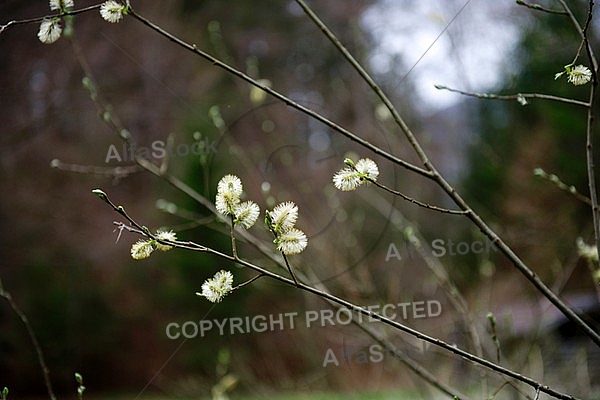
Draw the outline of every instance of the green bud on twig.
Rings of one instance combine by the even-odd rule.
[[[105,193],[101,190],[99,189],[93,189],[92,192],[93,193],[97,195],[101,200],[106,201],[107,201],[107,197]]]
[[[78,383],[77,392],[78,397],[80,400],[83,399],[83,393],[84,393],[86,389],[84,385],[83,384],[83,378],[81,374],[77,373],[73,374],[75,375],[76,382]]]

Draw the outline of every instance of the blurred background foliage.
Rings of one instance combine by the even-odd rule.
[[[263,279],[241,289],[216,306],[195,296],[203,281],[222,268],[231,269],[239,283],[253,274],[206,255],[175,251],[134,262],[128,250],[137,237],[124,231],[119,240],[111,222],[119,218],[89,191],[99,186],[138,221],[152,228],[169,227],[180,237],[229,252],[227,231],[207,210],[160,179],[140,172],[123,178],[74,173],[50,168],[50,161],[106,167],[131,163],[105,162],[110,144],[121,152],[121,141],[101,120],[80,81],[84,77],[67,39],[46,47],[36,39],[37,25],[12,27],[0,37],[0,80],[4,134],[0,138],[0,183],[4,193],[0,202],[0,277],[29,318],[43,348],[58,393],[72,393],[74,371],[82,373],[89,393],[139,391],[160,371],[148,391],[172,395],[205,395],[228,371],[235,375],[241,393],[264,394],[272,391],[382,389],[401,386],[429,390],[398,362],[323,369],[325,350],[347,344],[367,348],[371,342],[355,328],[340,326],[306,329],[302,311],[327,309],[325,302]],[[362,305],[438,299],[445,310],[440,317],[425,320],[409,319],[408,324],[474,350],[473,338],[468,336],[463,316],[450,306],[448,296],[420,258],[386,261],[389,244],[409,243],[408,226],[427,244],[437,238],[457,243],[484,239],[458,217],[431,214],[370,188],[350,194],[335,192],[330,179],[346,155],[367,156],[379,161],[382,182],[426,202],[450,206],[439,190],[427,182],[387,163],[304,116],[182,50],[128,18],[116,25],[105,24],[94,12],[75,17],[75,35],[107,100],[139,146],[150,147],[155,140],[214,144],[217,153],[170,158],[168,170],[210,200],[214,199],[216,183],[227,172],[242,177],[247,197],[257,201],[263,210],[288,199],[300,205],[299,225],[310,236],[308,250],[291,263],[341,296]],[[398,65],[377,77],[441,169],[452,173],[452,180],[536,272],[560,293],[593,294],[594,289],[584,262],[577,258],[575,237],[592,238],[589,208],[532,175],[533,168],[542,167],[587,194],[585,163],[585,111],[574,106],[534,100],[527,105],[465,99],[442,111],[425,114],[409,80],[397,91],[398,77],[407,73]],[[274,88],[391,152],[415,162],[406,142],[354,71],[292,2],[199,1],[174,0],[167,2],[133,2],[137,10],[167,30],[258,79],[267,79]],[[508,61],[514,69],[492,91],[501,93],[540,92],[585,100],[585,90],[552,79],[577,51],[577,37],[564,17],[537,13],[531,24],[522,27],[520,43]],[[470,302],[477,328],[491,353],[484,313],[512,308],[515,315],[539,299],[531,289],[496,252],[440,258],[450,276]],[[0,306],[0,383],[21,396],[45,393],[34,351],[22,327],[5,303]],[[278,314],[299,312],[296,329],[219,336],[216,327],[203,338],[168,340],[165,330],[168,323]],[[367,61],[378,40],[359,21],[373,1],[317,2],[313,7],[358,59]],[[433,349],[425,362],[438,377],[469,387],[478,375]],[[12,0],[0,5],[2,21],[47,14],[47,1],[23,2]],[[532,320],[525,330],[527,340],[515,346],[518,360],[527,360],[539,335],[553,336]],[[589,393],[599,377],[591,373],[586,386],[561,380],[552,368],[544,378]],[[244,258],[273,267],[247,244],[240,244]],[[515,327],[506,322],[506,338],[521,339]],[[268,244],[272,239],[263,229],[252,230]],[[399,347],[411,341],[398,334],[392,338]],[[81,0],[77,7],[95,3]]]
[[[578,106],[533,99],[525,107],[516,102],[476,102],[471,114],[474,126],[480,134],[470,152],[470,169],[464,184],[466,194],[482,213],[497,224],[502,234],[539,275],[550,281],[559,281],[573,289],[593,289],[593,281],[588,279],[585,267],[573,271],[570,267],[576,257],[573,239],[580,236],[589,242],[593,236],[592,221],[588,207],[571,196],[558,190],[553,184],[534,176],[533,169],[540,167],[549,174],[555,174],[568,185],[572,185],[581,193],[588,194],[587,165],[584,151],[586,144],[586,110]],[[508,74],[493,92],[503,94],[530,93],[550,93],[560,97],[588,101],[586,88],[567,84],[565,79],[545,79],[561,71],[562,66],[571,63],[578,49],[578,35],[567,19],[560,15],[541,13],[531,24],[523,28],[521,40],[510,60],[517,64],[514,74]],[[586,5],[582,2],[573,2],[574,11],[581,21],[585,21]],[[586,56],[582,53],[576,64],[586,63]],[[594,132],[598,131],[596,123]]]

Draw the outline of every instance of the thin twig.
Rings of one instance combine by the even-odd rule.
[[[290,279],[265,269],[257,265],[211,248],[189,241],[185,242],[177,241],[164,241],[165,245],[207,253],[229,261],[237,263],[280,282],[288,284],[331,301],[358,313],[409,334],[419,339],[435,345],[464,359],[473,362],[496,372],[520,381],[532,387],[538,388],[545,393],[559,399],[576,400],[573,396],[559,392],[547,386],[542,386],[535,380],[470,353],[444,341],[428,335],[370,310],[359,307],[348,301],[324,291],[297,281]],[[126,217],[132,226],[128,227],[123,224],[124,228],[150,238],[155,238],[149,231],[126,214],[121,206],[116,206],[102,191],[103,196],[95,192],[104,201],[112,207],[114,211]]]
[[[89,165],[82,165],[66,163],[54,158],[51,162],[51,167],[63,171],[82,174],[95,175],[120,179],[139,172],[143,171],[143,168],[138,165],[133,165],[110,167],[104,167]]]
[[[400,116],[395,107],[380,87],[362,66],[350,53],[334,34],[320,19],[304,1],[300,0],[295,0],[311,20],[315,23],[358,73],[361,77],[371,88],[390,112],[395,122],[400,128],[411,145],[416,152],[423,163],[427,172],[427,177],[432,177],[432,169],[429,164],[427,156],[423,149],[422,149],[415,136],[405,122]]]
[[[123,128],[114,115],[109,104],[97,97],[96,86],[90,69],[79,47],[73,41],[75,52],[85,72],[85,76],[89,79],[95,94],[92,99],[97,106],[101,117],[106,111],[110,112],[110,118],[103,118],[116,133],[125,141],[129,142],[129,136],[124,134]],[[153,162],[137,157],[136,161],[140,167],[164,179],[177,188],[190,196],[213,211],[210,202],[181,181],[166,173],[162,165],[158,167]],[[428,382],[449,395],[460,395],[460,398],[464,398],[459,392],[441,383],[437,378],[422,367],[413,362],[402,360],[405,364]],[[125,217],[133,225],[127,225],[121,222],[114,223],[121,232],[123,229],[156,239],[146,228],[137,224],[129,216],[122,207],[117,206],[112,202],[106,201],[114,210]],[[271,252],[266,251],[266,246],[245,231],[239,233],[264,254],[279,264]],[[103,172],[95,167],[77,166],[61,163],[60,166],[73,172],[94,173],[108,172],[109,168]],[[181,248],[185,248],[193,250],[203,250],[204,247],[191,242],[174,242],[157,240],[165,244],[171,245]],[[265,275],[261,273],[255,277],[237,286],[237,288],[244,286]],[[41,21],[43,18],[28,20],[20,23]],[[288,264],[288,269],[294,278],[295,277]],[[89,7],[91,11],[99,6]],[[16,21],[12,21],[7,25],[12,25]]]
[[[260,278],[265,276],[265,275],[261,273],[246,281],[238,285],[231,290],[236,290],[241,288],[249,284],[250,284]]]
[[[118,117],[114,112],[112,105],[97,91],[98,85],[94,76],[91,68],[75,35],[71,35],[69,39],[76,58],[82,69],[84,74],[83,83],[84,88],[89,92],[90,97],[96,108],[99,117],[115,132],[119,135],[120,139],[124,141],[128,145],[132,146],[131,136],[128,130],[126,130]]]
[[[570,20],[584,42],[587,54],[592,66],[591,70],[592,74],[592,79],[589,100],[589,104],[587,116],[586,139],[586,155],[587,163],[588,183],[590,194],[595,239],[596,247],[600,253],[600,219],[596,186],[595,177],[595,170],[593,152],[593,124],[595,116],[594,113],[595,95],[598,82],[598,64],[594,53],[589,42],[587,34],[591,21],[594,1],[590,0],[588,12],[584,28],[581,28],[580,24],[571,10],[564,0],[559,0],[564,10],[568,13]]]
[[[596,247],[600,253],[600,219],[598,201],[595,178],[595,170],[593,148],[593,127],[594,115],[595,93],[598,81],[594,80],[590,92],[590,107],[588,110],[586,134],[586,152],[587,164],[588,180],[593,220]]]
[[[398,191],[392,189],[380,183],[375,180],[367,178],[368,181],[373,183],[378,187],[388,192],[401,197],[406,200],[421,207],[431,210],[443,213],[458,215],[465,215],[468,211],[460,210],[453,210],[431,205],[420,201],[406,195]]]
[[[541,280],[539,276],[524,263],[518,256],[483,220],[480,216],[471,209],[465,201],[445,179],[440,175],[436,175],[436,179],[441,187],[446,191],[459,207],[469,211],[466,215],[497,248],[509,259],[521,274],[535,286],[538,291],[542,294],[558,309],[570,320],[582,330],[596,345],[600,346],[600,334],[578,316],[576,312],[567,305]]]
[[[422,365],[408,357],[402,357],[399,361],[406,366],[425,381],[442,392],[453,398],[457,398],[461,400],[468,400],[468,397],[449,386],[441,382],[439,378],[423,367]],[[391,342],[376,333],[374,329],[370,328],[364,323],[362,323],[353,318],[352,321],[362,330],[373,339],[386,348],[390,348],[394,347]],[[340,309],[340,306],[334,303],[333,305]]]
[[[60,17],[75,15],[82,13],[88,12],[100,8],[101,4],[91,6],[75,10],[66,11],[59,13],[46,15],[46,16],[20,20],[12,20],[4,24],[0,25],[0,34],[2,33],[10,27],[23,24],[27,24],[39,22],[43,21],[45,19],[50,19]]]
[[[298,281],[293,271],[285,254],[285,253],[282,252],[282,255],[286,266],[288,270],[291,275],[294,282],[297,287],[298,285]]]
[[[480,337],[476,327],[476,323],[469,310],[467,301],[461,293],[437,258],[429,256],[422,245],[425,241],[417,227],[413,226],[397,209],[394,209],[395,215],[389,215],[391,224],[399,230],[404,232],[406,238],[415,248],[438,283],[441,289],[445,292],[449,299],[452,306],[463,316],[464,322],[472,341],[476,356],[483,357],[483,350]],[[378,197],[370,195],[363,197],[365,201],[370,202],[372,206],[384,216],[388,217],[388,211],[383,209],[390,206],[389,204],[383,205],[386,200],[383,196]],[[411,228],[409,233],[407,228]]]
[[[521,5],[534,10],[554,14],[564,15],[568,15],[568,13],[564,11],[546,8],[537,4],[527,3],[525,1],[521,0],[516,0],[517,5]]]
[[[235,236],[235,225],[234,216],[232,213],[230,216],[230,233],[232,250],[232,254],[236,259],[238,258],[237,251]]]
[[[583,41],[585,44],[586,51],[589,59],[592,64],[592,77],[594,81],[597,81],[598,65],[594,52],[589,41],[588,35],[588,31],[592,21],[594,2],[593,0],[589,0],[589,7],[586,22],[582,30],[583,36]]]
[[[402,359],[400,361],[417,375],[442,392],[453,396],[457,396],[462,400],[469,399],[455,389],[449,386],[444,384],[430,372],[418,363],[413,360]],[[176,188],[185,193],[195,200],[209,208],[212,212],[216,214],[216,210],[212,204],[201,195],[174,176],[168,174],[160,175],[157,166],[145,160],[142,165],[150,172],[165,180]],[[243,230],[238,233],[262,254],[274,262],[280,267],[285,268],[280,263],[280,259],[276,258],[274,253],[265,245],[263,241],[258,239],[248,231]],[[122,228],[143,235],[144,233],[122,223],[115,223]],[[368,331],[374,334],[372,329],[368,328],[363,325],[361,329]],[[340,306],[325,299],[322,299],[330,304],[340,307]],[[324,287],[317,282],[317,286],[320,286],[322,291],[326,291]],[[481,356],[480,346],[478,344],[478,351],[477,355]],[[389,344],[389,342],[385,341],[379,343],[383,345]],[[264,276],[264,274],[259,274],[255,279]],[[352,318],[353,323],[358,324],[357,320]],[[305,280],[300,279],[301,283]],[[479,343],[478,339],[475,343]]]
[[[498,338],[496,326],[497,323],[495,317],[492,312],[487,313],[487,318],[490,324],[491,336],[491,338],[494,344],[496,351],[496,362],[500,364],[501,353],[501,349],[500,342]]]
[[[140,22],[164,37],[187,50],[203,58],[216,66],[262,90],[293,108],[321,122],[335,131],[379,155],[407,169],[426,177],[433,177],[430,172],[411,163],[405,161],[385,151],[346,129],[335,123],[313,110],[303,106],[284,95],[274,90],[237,69],[225,63],[203,51],[197,48],[197,46],[186,42],[171,34],[147,19],[138,14],[134,10],[130,10],[129,14]]]
[[[539,167],[534,170],[534,175],[546,180],[552,183],[559,189],[569,194],[578,200],[590,206],[593,206],[592,201],[590,198],[578,192],[576,188],[572,185],[568,185],[561,181],[557,175],[553,174],[549,174]]]
[[[505,386],[509,385],[509,381],[504,381],[490,396],[485,399],[488,400],[495,399],[495,398],[502,390]]]
[[[255,82],[255,83],[252,82],[245,79],[249,82],[271,94],[283,101],[287,104],[296,108],[301,111],[306,113],[316,118],[322,122],[328,124],[324,121],[329,121],[314,112],[312,112],[318,116],[319,117],[316,117],[308,112],[307,111],[312,111],[307,109],[306,108],[307,112],[301,109],[304,107],[297,105],[298,104],[293,105],[285,101],[286,97],[281,95],[277,92],[272,93],[268,89],[268,88],[263,87]],[[436,181],[440,182],[440,184],[444,190],[449,190],[449,193],[452,193],[453,190],[450,185],[445,186],[443,183],[445,183],[441,177],[441,176],[438,177],[431,173],[431,170],[423,170],[411,164],[412,168],[405,165],[404,166],[416,172],[420,173],[425,176],[430,177],[434,177]],[[208,251],[208,249],[202,246],[195,244],[183,245],[183,244],[179,247],[184,246],[186,246],[183,248],[190,248],[195,250],[204,251]],[[196,50],[195,46],[190,46],[193,48],[187,48],[197,53],[198,53],[197,48]],[[150,235],[148,231],[143,229],[139,232],[141,232],[146,235]],[[282,277],[280,278],[285,279],[281,281],[289,283],[292,282]],[[398,163],[398,161],[393,159],[393,155],[392,158],[387,158],[394,162]],[[369,312],[366,315],[372,316],[375,313]],[[377,151],[375,150],[379,149],[374,146],[373,146],[372,150]],[[456,200],[457,198],[460,199],[460,197],[454,197],[452,198]],[[335,129],[339,132],[342,133],[344,132],[337,129]],[[471,210],[467,208],[465,210],[469,211]],[[425,162],[426,166],[427,166],[428,162]],[[219,65],[220,67],[224,68],[223,66]],[[239,76],[243,78],[243,76],[239,75],[237,76]],[[152,28],[152,25],[146,25],[150,26]],[[206,58],[210,60],[210,58],[204,57]],[[361,142],[357,140],[358,142],[362,144]],[[404,162],[401,160],[399,160],[400,162]],[[366,142],[369,145],[371,144],[367,142]],[[570,397],[564,397],[567,398],[572,398]],[[154,30],[158,30],[154,28],[153,28]],[[366,145],[365,145],[366,147],[370,147]],[[274,95],[276,94],[280,96]],[[157,32],[161,33],[160,31]],[[177,42],[176,39],[175,42]],[[297,108],[300,107],[302,108]],[[330,126],[332,125],[327,125]],[[377,153],[380,154],[382,153]],[[142,228],[144,227],[139,227]],[[225,256],[227,255],[222,255]],[[304,289],[307,290],[309,289]]]
[[[439,90],[446,90],[464,95],[481,99],[504,100],[510,100],[523,101],[520,99],[535,98],[561,102],[563,103],[576,105],[584,107],[589,107],[589,103],[584,102],[577,100],[550,95],[535,93],[520,93],[512,95],[499,95],[486,93],[468,92],[448,87],[444,85],[436,84],[435,88]]]
[[[123,206],[114,204],[102,190],[98,189],[95,189],[91,191],[98,196],[102,200],[111,206],[114,210],[125,218],[129,222],[136,232],[142,234],[155,241],[162,244],[172,246],[178,245],[183,246],[186,248],[190,248],[197,249],[198,247],[202,248],[204,247],[192,242],[188,242],[168,240],[162,239],[151,233],[149,229],[145,226],[140,225],[132,218],[128,215]],[[132,228],[115,222],[115,223],[119,228],[124,229],[132,230]]]
[[[495,399],[497,395],[501,392],[504,387],[509,386],[513,388],[516,392],[523,396],[522,398],[528,400],[533,400],[531,396],[530,396],[517,386],[516,386],[515,382],[509,380],[505,380],[489,397],[486,397],[486,400],[491,400]]]
[[[461,400],[468,400],[468,397],[462,394],[456,389],[447,384],[441,382],[441,380],[415,360],[405,357],[397,359],[411,371],[426,382],[443,393],[455,398],[455,396]],[[392,343],[380,335],[382,331],[376,327],[371,327],[366,322],[362,322],[353,315],[351,322],[370,336],[378,343],[385,348],[391,348],[395,347]],[[312,279],[314,287],[325,292],[328,292],[322,281],[315,277]],[[319,298],[323,301],[338,310],[342,308],[340,305],[325,298]],[[302,271],[298,271],[301,282],[307,282],[307,278]]]
[[[126,230],[129,232],[138,234],[149,238],[163,244],[173,247],[190,250],[199,251],[204,251],[206,247],[191,241],[167,240],[159,240],[146,229],[141,229],[137,227],[132,225],[128,225],[120,221],[113,221],[113,224],[120,230]],[[112,207],[114,210],[120,213],[117,208]]]
[[[123,206],[119,205],[119,206],[115,205],[101,189],[95,189],[91,191],[98,196],[102,200],[111,206],[113,210],[119,213],[135,227],[142,232],[147,233],[151,239],[155,239],[155,236],[151,234],[147,228],[137,224],[137,222],[130,217],[125,210]]]
[[[572,11],[569,7],[564,0],[559,0],[563,8],[567,14],[572,24],[579,34],[581,38],[586,44],[586,50],[590,59],[592,66],[591,71],[595,80],[598,68],[598,64],[596,58],[587,38],[587,34],[581,26]],[[588,17],[586,21],[586,30],[591,19],[592,13],[592,7],[593,1],[590,1],[591,4],[588,13]]]
[[[598,70],[598,66],[587,36],[587,31],[591,21],[594,2],[590,0],[589,5],[588,17],[583,31],[584,39],[589,58],[593,65],[592,72],[592,79],[589,99],[590,107],[588,108],[586,138],[586,153],[588,178],[592,212],[596,246],[597,250],[600,255],[600,218],[596,184],[594,158],[593,145],[593,125],[595,117],[594,113],[595,95],[598,83],[597,74]]]
[[[390,101],[380,88],[369,75],[350,54],[336,37],[309,8],[302,0],[296,0],[309,16],[323,31],[345,58],[359,73],[363,79],[373,90],[390,111],[394,120],[406,137],[424,166],[427,172],[426,176],[432,179],[441,187],[460,209],[467,211],[466,215],[496,246],[531,283],[553,304],[569,319],[583,330],[596,344],[600,347],[600,335],[586,323],[568,306],[555,294],[542,281],[514,252],[510,247],[503,242],[500,238],[468,204],[456,190],[440,173],[429,159],[416,137]],[[597,66],[588,42],[588,53],[593,60],[593,65]],[[582,38],[587,41],[586,36],[580,28]],[[600,236],[597,236],[599,248],[600,246]],[[570,18],[575,19],[571,12]]]
[[[24,325],[37,354],[39,364],[42,370],[44,380],[49,396],[51,400],[57,400],[53,390],[49,374],[51,374],[47,366],[43,352],[35,334],[25,314],[16,303],[9,292],[5,290],[1,278],[0,280],[0,296],[6,299],[12,309]]]

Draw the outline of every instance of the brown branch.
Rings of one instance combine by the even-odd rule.
[[[588,183],[590,194],[595,239],[596,247],[600,253],[600,218],[595,176],[595,169],[593,153],[593,131],[595,96],[598,83],[598,64],[594,53],[589,42],[587,34],[592,19],[592,15],[594,1],[590,0],[588,12],[584,28],[582,28],[573,13],[564,0],[559,0],[565,11],[567,12],[572,23],[584,42],[587,54],[592,66],[591,70],[592,74],[592,79],[589,100],[589,104],[587,116],[586,137],[586,155],[588,179]]]
[[[569,7],[564,0],[559,0],[563,8],[567,14],[573,25],[579,34],[581,38],[581,40],[585,42],[586,46],[586,50],[592,64],[592,73],[595,80],[598,68],[598,64],[595,57],[594,53],[591,47],[587,38],[587,32],[582,28],[577,19]],[[587,30],[588,25],[591,20],[592,13],[592,9],[593,1],[590,1],[590,6],[587,17],[585,30]]]
[[[534,10],[554,14],[564,15],[568,15],[568,13],[564,11],[550,9],[544,7],[537,4],[527,3],[525,1],[521,0],[516,0],[517,5],[521,5]]]
[[[407,169],[423,176],[431,178],[432,176],[431,172],[427,170],[405,161],[389,153],[374,145],[309,108],[303,106],[284,95],[274,90],[237,69],[225,63],[203,51],[198,49],[196,45],[188,43],[171,34],[147,19],[138,14],[134,10],[130,10],[129,14],[140,22],[177,45],[203,58],[216,66],[262,90],[281,101],[285,104],[315,119],[351,140],[357,143],[379,155]]]
[[[531,282],[536,288],[540,292],[569,319],[583,330],[596,344],[600,347],[600,335],[586,323],[550,289],[544,283],[485,222],[466,202],[453,186],[448,183],[429,159],[416,137],[380,88],[360,65],[349,53],[333,33],[318,18],[302,0],[297,0],[307,14],[320,28],[344,57],[359,73],[365,82],[370,85],[375,92],[384,103],[392,115],[393,119],[403,132],[427,171],[427,176],[433,180],[441,187],[460,209],[466,211],[465,215],[488,237],[513,264],[515,268]],[[597,65],[588,44],[587,48],[594,65]],[[597,235],[598,245],[600,249],[600,235]],[[585,41],[587,36],[582,32],[582,36]],[[570,18],[574,19],[571,12]],[[591,102],[588,110],[591,110]],[[563,4],[565,0],[560,0]]]
[[[50,372],[47,366],[43,352],[35,334],[25,314],[16,303],[9,292],[5,290],[1,278],[0,280],[0,296],[6,299],[12,309],[19,318],[25,327],[29,337],[34,347],[37,354],[39,364],[42,370],[44,380],[49,396],[51,400],[56,400],[56,397],[53,391],[51,381],[49,376]]]
[[[589,206],[593,206],[592,201],[590,198],[578,192],[576,188],[572,185],[568,185],[561,181],[559,177],[554,174],[549,174],[539,167],[534,170],[534,175],[546,180],[552,183],[559,189],[569,194],[578,200],[588,205]]]
[[[104,167],[89,165],[82,165],[65,163],[57,159],[53,159],[50,164],[51,167],[62,171],[83,174],[104,176],[105,177],[112,177],[118,179],[124,178],[135,173],[143,171],[142,167],[138,165],[133,165],[110,167]]]
[[[260,278],[266,276],[263,274],[258,274],[252,278],[238,285],[232,289],[232,291],[235,290],[239,289],[249,284],[250,284]]]
[[[434,375],[420,364],[408,357],[402,357],[399,361],[409,368],[414,373],[426,382],[454,399],[468,400],[468,397],[445,384],[441,382],[439,378]],[[387,340],[379,335],[365,324],[360,322],[353,318],[352,321],[363,331],[377,342],[386,348],[390,348],[395,347]],[[342,308],[338,305],[334,303],[332,305],[338,308]]]
[[[37,17],[28,19],[18,20],[12,20],[4,24],[0,25],[0,34],[12,26],[41,22],[45,19],[49,19],[59,17],[69,16],[91,11],[100,8],[101,4],[91,6],[75,10],[66,11],[59,13],[46,15],[41,17]]]
[[[484,93],[469,92],[460,90],[437,84],[435,88],[439,90],[445,90],[461,94],[467,96],[481,99],[504,100],[514,100],[518,101],[522,104],[522,99],[533,98],[562,102],[563,103],[576,105],[584,107],[589,107],[589,103],[584,102],[577,100],[550,95],[534,93],[522,93],[511,95],[500,95]]]
[[[317,16],[303,0],[297,0],[296,1],[312,21],[316,24],[343,56],[352,66],[380,99],[390,112],[394,120],[404,134],[411,146],[416,152],[428,172],[426,176],[432,178],[432,169],[430,165],[426,154],[418,142],[415,136],[397,111],[395,107],[380,87],[360,64],[343,45],[336,36]]]
[[[435,211],[443,213],[458,215],[463,215],[467,214],[467,211],[461,210],[453,210],[431,205],[428,204],[415,199],[400,192],[390,188],[380,183],[375,180],[366,178],[368,181],[374,184],[378,187],[386,191],[402,198],[412,203],[424,208]]]
[[[465,210],[467,215],[479,226],[482,226],[488,230],[482,229],[489,237],[494,238],[499,242],[500,240],[479,218],[464,202],[461,197],[456,194],[454,190],[439,174],[433,167],[423,152],[421,157],[426,169],[419,168],[412,164],[403,161],[388,153],[387,153],[366,141],[340,127],[319,114],[292,101],[288,98],[269,88],[263,86],[244,74],[200,51],[194,46],[188,44],[167,33],[155,25],[131,12],[134,17],[151,28],[174,42],[212,62],[218,66],[239,77],[270,94],[292,107],[320,121],[328,126],[362,145],[387,158],[391,161],[403,166],[408,169],[435,180],[455,201],[460,206]],[[178,247],[193,249],[193,250],[206,252],[210,250],[194,243],[186,243],[182,242]],[[411,143],[418,153],[420,146],[411,131],[405,131],[408,137],[415,140]],[[509,249],[504,251],[511,260],[521,261]],[[122,207],[114,209],[131,221],[132,221],[122,208]],[[140,231],[149,237],[152,237],[145,227],[139,227]],[[397,122],[403,127],[403,122],[398,115]],[[287,278],[279,277],[287,283],[292,283]],[[368,311],[366,315],[372,316],[374,313]],[[144,160],[149,165],[153,165],[150,161]],[[528,268],[523,265],[526,273]],[[571,397],[558,397],[561,398],[573,398]],[[303,288],[305,291],[310,289]],[[435,342],[437,339],[432,338]],[[536,387],[540,387],[538,383]]]
[[[596,247],[600,253],[600,218],[598,201],[595,178],[595,170],[593,150],[593,129],[594,115],[595,93],[598,83],[595,78],[592,82],[592,87],[590,91],[590,108],[588,109],[586,135],[586,152],[587,164],[588,180],[590,195],[594,230]]]
[[[588,108],[586,134],[586,153],[588,178],[592,212],[595,237],[595,242],[597,250],[600,255],[600,218],[596,184],[593,145],[593,125],[595,117],[594,110],[596,92],[598,84],[598,65],[588,40],[587,33],[591,21],[594,2],[590,0],[588,16],[585,27],[583,30],[584,40],[586,44],[586,49],[593,66],[592,71],[592,81],[589,98],[590,107]]]
[[[324,291],[300,282],[295,281],[265,269],[255,264],[208,247],[189,241],[185,242],[179,241],[162,241],[162,243],[175,247],[207,253],[229,261],[234,262],[253,270],[260,274],[303,290],[335,303],[341,306],[387,325],[427,342],[437,346],[462,358],[480,365],[493,371],[520,381],[534,388],[539,388],[543,392],[558,399],[577,400],[573,396],[559,392],[547,386],[542,386],[535,380],[470,353],[444,341],[433,337],[372,311],[359,307],[348,301]],[[147,229],[129,217],[124,211],[123,206],[116,206],[101,190],[97,189],[93,191],[119,214],[125,216],[132,226],[121,225],[125,229],[138,233],[152,239],[157,239]]]

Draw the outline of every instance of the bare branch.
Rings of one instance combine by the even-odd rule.
[[[415,199],[400,192],[392,189],[372,179],[368,179],[368,181],[374,184],[378,187],[386,191],[402,198],[410,202],[419,206],[430,210],[439,212],[444,213],[458,215],[464,215],[468,213],[468,211],[460,210],[453,210],[431,205],[428,204]]]
[[[369,84],[387,106],[397,124],[404,133],[412,147],[427,170],[427,175],[437,183],[474,224],[488,237],[525,277],[567,317],[583,330],[596,344],[600,347],[600,335],[580,318],[577,314],[546,286],[543,282],[485,222],[479,215],[475,213],[453,186],[448,183],[431,162],[414,134],[400,116],[395,108],[371,78],[347,51],[333,33],[319,19],[302,0],[296,0],[310,17],[342,53],[347,60],[355,67],[365,82]],[[597,236],[599,248],[600,246],[600,236]],[[591,99],[588,111],[591,112]],[[582,36],[585,41],[585,35],[582,31]],[[589,52],[593,56],[590,48]]]
[[[348,301],[319,289],[285,277],[252,263],[199,244],[193,242],[171,241],[162,241],[160,242],[174,247],[208,253],[229,261],[238,263],[263,275],[311,293],[377,321],[413,336],[418,339],[431,343],[464,359],[475,363],[496,372],[520,381],[534,388],[540,388],[541,391],[558,399],[577,400],[573,396],[559,392],[547,386],[542,386],[535,380],[470,353],[444,341],[428,335],[370,310],[359,307]],[[104,192],[97,190],[95,192],[99,197],[113,208],[118,214],[126,216],[132,226],[121,225],[123,228],[150,238],[157,239],[149,231],[124,213],[123,207],[115,205]]]
[[[596,247],[600,252],[600,218],[595,176],[595,171],[593,149],[593,124],[595,116],[594,112],[595,96],[598,83],[597,75],[598,73],[598,64],[594,53],[588,39],[588,29],[591,23],[594,1],[590,0],[588,12],[584,28],[582,28],[569,7],[564,0],[559,0],[564,9],[568,14],[573,25],[580,35],[585,44],[585,47],[592,66],[592,79],[589,97],[589,105],[587,117],[586,138],[586,154],[587,164],[588,182],[590,194],[595,240]]]
[[[553,14],[568,15],[568,13],[564,11],[546,8],[537,4],[527,3],[525,1],[521,0],[516,0],[517,5],[518,4],[537,11],[540,11]]]
[[[29,337],[34,347],[37,354],[39,364],[42,370],[44,380],[49,396],[51,400],[57,400],[53,390],[50,378],[50,372],[47,366],[43,352],[35,334],[25,314],[16,303],[9,292],[5,290],[1,278],[0,280],[0,296],[7,300],[8,303],[11,308],[19,318],[25,327]]]
[[[251,283],[260,278],[266,276],[263,274],[258,274],[252,278],[238,285],[231,290],[236,290],[241,288]]]
[[[95,175],[106,177],[112,177],[118,179],[124,178],[130,175],[143,171],[142,167],[138,165],[133,165],[110,167],[104,167],[88,165],[83,165],[64,163],[57,159],[55,159],[50,162],[51,167],[63,171],[82,174]]]
[[[590,106],[589,103],[584,102],[568,98],[564,98],[556,96],[536,93],[520,93],[512,95],[500,95],[484,93],[469,92],[456,89],[441,85],[435,85],[435,88],[441,90],[446,90],[464,95],[481,99],[504,100],[515,100],[522,103],[522,99],[535,98],[561,102],[563,103],[576,105],[588,108]]]
[[[35,23],[43,21],[45,19],[51,19],[53,18],[74,15],[91,11],[100,8],[101,4],[90,6],[79,9],[67,11],[55,14],[50,14],[45,16],[27,19],[19,20],[12,20],[4,24],[0,25],[0,34],[1,34],[10,27],[18,25]]]
[[[420,145],[415,136],[406,123],[399,114],[395,107],[380,87],[371,77],[356,59],[352,56],[335,35],[320,19],[303,0],[295,0],[305,12],[310,19],[314,22],[359,74],[364,81],[369,85],[390,112],[394,120],[401,130],[417,154],[423,164],[429,172],[427,176],[431,177],[431,173],[433,169],[429,162],[427,155]]]
[[[188,43],[171,34],[155,24],[140,15],[133,10],[129,10],[129,14],[140,22],[169,40],[203,58],[218,67],[262,90],[293,108],[319,121],[342,135],[381,156],[409,170],[431,179],[432,175],[431,172],[427,170],[405,161],[389,153],[374,145],[316,112],[299,104],[288,97],[274,90],[255,79],[199,49],[193,44]]]
[[[592,201],[589,197],[585,196],[578,192],[576,188],[572,185],[568,185],[561,181],[559,177],[554,174],[549,174],[539,167],[534,170],[534,175],[546,180],[552,183],[559,189],[571,195],[580,201],[590,206],[593,206]]]
[[[595,57],[593,50],[592,50],[587,38],[587,33],[581,26],[577,20],[575,16],[569,7],[564,0],[559,0],[563,8],[567,14],[573,25],[579,34],[581,38],[581,40],[585,42],[588,55],[592,64],[592,73],[594,77],[595,81],[598,68],[598,64]],[[586,22],[586,30],[592,15],[592,9],[593,1],[590,1],[591,4],[589,10]]]

